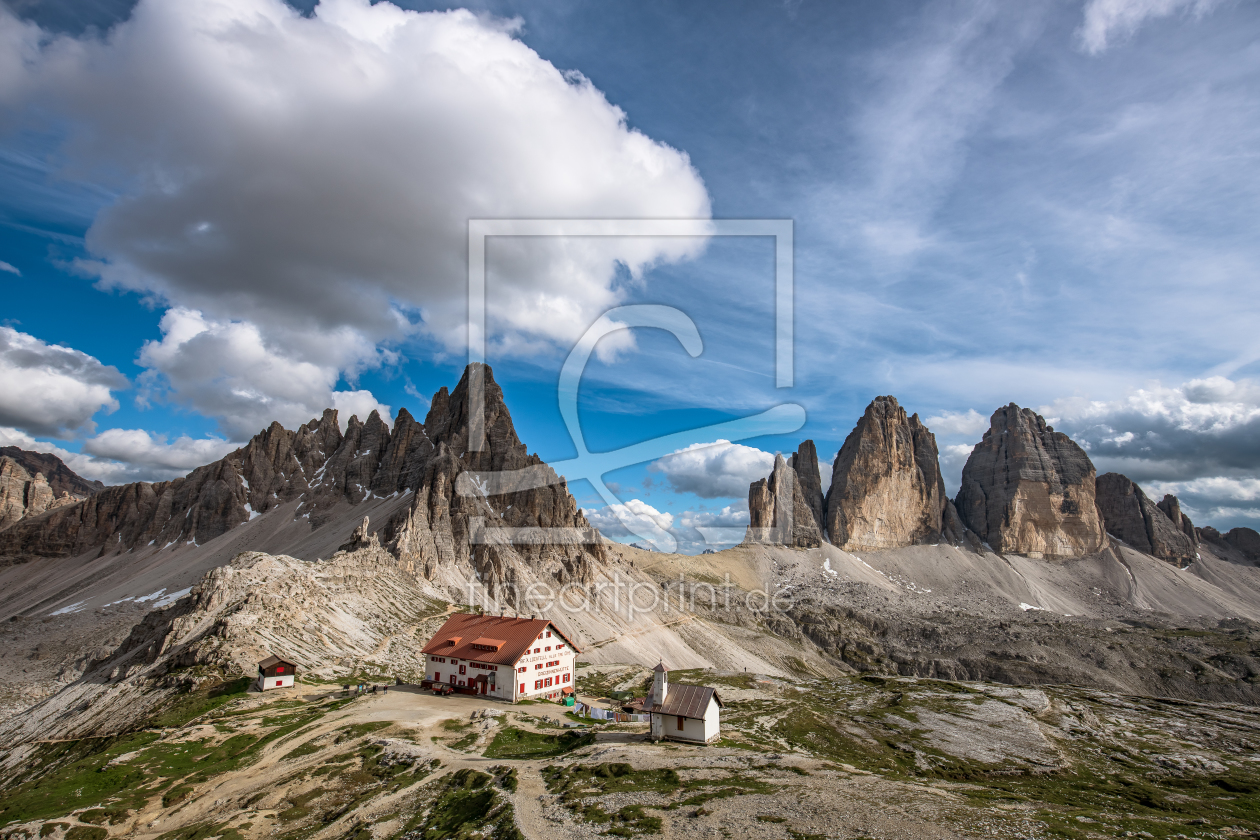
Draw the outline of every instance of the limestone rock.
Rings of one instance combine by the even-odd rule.
[[[749,496],[750,523],[747,531],[746,542],[776,544],[799,548],[812,548],[822,545],[822,535],[797,473],[780,455],[776,455],[772,472],[768,479],[759,480],[750,485]]]
[[[531,578],[561,582],[589,580],[593,561],[606,557],[602,540],[581,513],[563,481],[518,439],[491,368],[472,365],[452,394],[444,387],[435,394],[424,425],[400,410],[392,432],[375,411],[363,422],[352,416],[342,434],[335,409],[291,432],[276,422],[220,461],[193,470],[187,477],[153,484],[143,482],[107,488],[82,501],[45,514],[36,521],[24,518],[0,534],[0,562],[129,550],[138,547],[191,541],[201,544],[281,504],[298,501],[297,516],[308,516],[313,529],[324,525],[333,507],[415,490],[410,510],[384,524],[380,533],[402,566],[430,577],[443,573],[447,584],[479,574],[489,585],[506,585],[527,568]],[[460,480],[483,471],[489,477],[503,471],[522,471],[539,480],[485,495],[459,493]],[[486,445],[479,451],[468,451],[468,397],[470,376],[485,378],[483,425]]]
[[[866,550],[902,547],[941,539],[947,502],[935,438],[916,415],[909,417],[893,396],[882,396],[873,400],[841,448],[834,463],[831,487],[826,498],[827,532],[832,543],[847,550]]]
[[[49,510],[75,503],[88,494],[72,495],[65,489],[58,490],[46,478],[42,472],[33,472],[27,467],[43,462],[41,458],[14,457],[0,454],[0,531],[8,528],[26,517],[34,517]],[[96,489],[70,471],[54,456],[43,456],[60,464],[66,473],[78,481],[67,481],[63,478],[58,483],[62,488],[70,486],[81,491],[86,485],[93,493]],[[3,451],[14,451],[30,456],[39,456],[41,453],[27,453],[15,447],[6,447]]]
[[[1253,562],[1260,563],[1260,534],[1251,528],[1237,527],[1232,529],[1223,536],[1225,542]]]
[[[103,489],[105,485],[99,481],[85,479],[73,471],[58,457],[52,454],[29,451],[15,446],[0,447],[0,457],[7,457],[17,462],[31,476],[42,472],[55,497],[60,498],[63,494],[79,498],[84,498]]]
[[[1187,536],[1192,543],[1197,545],[1198,539],[1195,527],[1189,517],[1181,511],[1178,498],[1170,494],[1166,494],[1163,499],[1156,506]]]
[[[1085,452],[1066,435],[1052,430],[1038,414],[1013,404],[998,409],[991,417],[991,425],[972,452],[964,468],[956,507],[963,522],[997,552],[1023,554],[1033,557],[1077,557],[1097,552],[1106,546],[1106,533],[1095,499],[1095,468]]]
[[[422,431],[415,432],[416,448],[432,453],[425,464],[410,509],[387,525],[385,541],[400,561],[426,578],[452,584],[456,578],[476,576],[497,597],[513,597],[510,590],[527,577],[564,583],[590,581],[593,563],[608,559],[604,541],[577,507],[565,481],[520,442],[490,366],[470,365],[452,393],[443,386],[434,397]],[[469,394],[478,377],[484,386],[483,447],[472,452],[469,437]]]
[[[1149,499],[1137,484],[1117,473],[1108,473],[1096,478],[1096,498],[1107,532],[1136,549],[1183,567],[1193,562],[1197,555],[1196,540],[1186,535],[1180,524],[1181,520],[1189,521],[1180,511],[1176,498],[1169,495],[1158,505]],[[1176,525],[1170,514],[1170,510],[1177,515]]]
[[[822,488],[816,448],[813,440],[805,440],[798,447],[797,452],[789,458],[788,463],[796,473],[801,492],[814,520],[820,535],[825,529],[825,496]]]

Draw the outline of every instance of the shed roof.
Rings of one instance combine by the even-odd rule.
[[[296,663],[273,655],[257,663],[260,668],[266,669],[278,664],[284,664],[296,667]]]
[[[654,706],[649,710],[653,713],[679,716],[696,719],[702,719],[707,711],[710,699],[715,699],[720,708],[725,706],[714,688],[705,686],[671,685],[668,689],[665,702]]]
[[[547,619],[511,618],[501,616],[456,613],[452,615],[422,649],[424,654],[443,655],[495,664],[514,664],[534,643],[546,629],[550,629],[562,640],[570,645],[576,654],[581,651]]]

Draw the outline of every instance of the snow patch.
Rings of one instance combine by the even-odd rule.
[[[175,592],[170,593],[157,602],[153,605],[158,608],[163,608],[172,604],[190,592],[192,587],[191,586]]]
[[[87,600],[77,602],[52,612],[48,615],[53,616],[76,613],[82,611],[85,607]]]
[[[1019,605],[1022,610],[1026,612],[1030,610],[1036,610],[1045,611],[1044,608],[1039,607],[1025,603],[1021,602]]]

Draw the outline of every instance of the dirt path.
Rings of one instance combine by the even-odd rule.
[[[532,762],[528,766],[516,765],[519,785],[514,798],[514,803],[517,826],[529,840],[539,840],[556,836],[556,824],[544,816],[543,802],[539,798],[547,794],[545,784],[541,777],[540,766]]]
[[[463,753],[431,740],[432,735],[440,733],[442,722],[451,719],[469,721],[474,711],[491,710],[506,714],[520,713],[564,723],[564,709],[553,705],[513,706],[497,701],[460,695],[439,697],[413,686],[398,686],[387,692],[359,697],[346,708],[327,715],[297,735],[271,742],[263,747],[256,759],[240,771],[224,774],[195,787],[186,804],[172,812],[156,800],[131,819],[127,836],[143,840],[150,840],[176,828],[224,819],[224,810],[268,789],[283,790],[287,779],[301,776],[324,759],[319,753],[284,761],[284,757],[300,746],[349,725],[376,722],[391,722],[411,731],[409,738],[442,761],[442,771],[433,778],[467,767],[484,771],[501,761]],[[269,694],[267,702],[313,697],[309,687],[301,686]],[[539,769],[548,762],[512,762],[543,791]],[[415,794],[417,785],[377,800],[375,810]],[[345,820],[362,815],[348,814],[314,836],[337,836],[337,829]],[[193,739],[214,733],[201,727],[192,727],[181,733],[183,739]],[[255,809],[259,818],[266,819],[276,810],[261,805]],[[535,796],[534,804],[540,820],[542,815]],[[526,833],[530,837],[543,837],[538,833]]]

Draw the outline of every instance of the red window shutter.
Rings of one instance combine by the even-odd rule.
[[[440,672],[435,672],[434,677],[434,681],[439,681],[439,683],[441,679],[441,675]]]
[[[524,683],[520,683],[520,692],[523,693],[525,692],[526,688]]]

